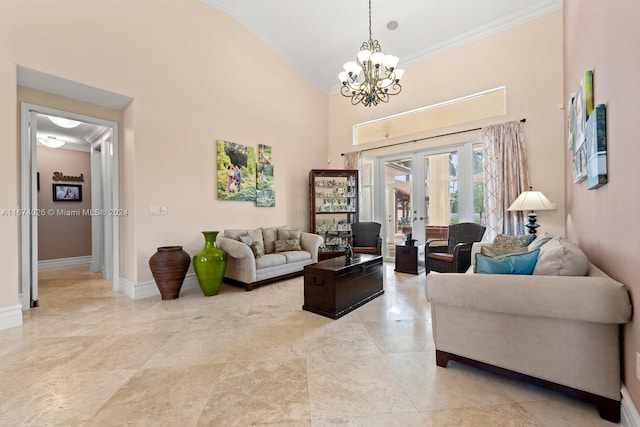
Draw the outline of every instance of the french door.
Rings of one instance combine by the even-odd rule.
[[[393,260],[395,255],[395,245],[403,245],[409,236],[420,244],[424,244],[427,239],[446,238],[448,224],[460,222],[480,222],[483,195],[475,194],[482,190],[482,153],[480,144],[469,144],[379,158],[377,165],[379,189],[377,195],[381,203],[377,204],[379,211],[378,217],[383,219],[383,233],[384,237],[383,256],[389,260]]]

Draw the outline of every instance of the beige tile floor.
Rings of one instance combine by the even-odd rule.
[[[218,296],[204,298],[199,289],[183,290],[179,299],[164,302],[158,297],[135,301],[110,291],[109,284],[82,267],[41,272],[40,307],[25,313],[24,326],[0,331],[0,425],[5,426],[121,426],[253,426],[600,426],[613,425],[600,419],[593,406],[453,362],[445,369],[436,367],[428,304],[424,296],[425,277],[394,273],[392,265],[385,264],[385,294],[337,321],[301,310],[303,299],[303,278],[295,278],[248,292],[225,284]]]

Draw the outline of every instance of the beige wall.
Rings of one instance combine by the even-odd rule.
[[[87,256],[91,256],[91,216],[85,213],[91,208],[91,165],[89,152],[61,149],[48,148],[39,146],[37,150],[38,171],[40,175],[40,190],[38,194],[38,209],[46,211],[46,215],[38,217],[38,260],[46,260]],[[69,184],[81,185],[82,201],[53,201],[52,192],[52,184],[64,185]],[[53,181],[53,174],[56,170],[67,176],[78,176],[83,175],[84,182]]]
[[[377,147],[387,143],[400,142],[393,140],[354,147],[352,143],[352,125],[475,93],[505,85],[507,94],[507,115],[432,131],[432,135],[512,120],[527,119],[524,128],[530,172],[531,185],[545,193],[559,208],[555,211],[539,212],[538,220],[541,232],[564,234],[564,208],[563,169],[564,159],[563,110],[558,107],[562,102],[562,13],[557,12],[406,69],[403,81],[403,91],[385,104],[371,108],[351,105],[349,100],[338,94],[330,98],[329,151],[330,167],[342,167],[342,160],[340,154],[362,148]],[[366,155],[376,155],[450,144],[480,137],[479,132],[399,146],[389,150],[372,151]],[[385,40],[380,40],[383,50]]]
[[[328,98],[229,16],[197,0],[179,0],[157,4],[156,0],[68,1],[63,7],[46,0],[9,0],[0,2],[0,114],[0,128],[4,132],[0,148],[0,167],[6,179],[1,195],[7,208],[17,208],[19,201],[19,138],[16,69],[18,65],[130,97],[135,100],[120,114],[120,149],[121,207],[128,209],[129,215],[121,220],[121,276],[134,283],[152,280],[147,261],[158,245],[181,244],[193,255],[204,245],[200,230],[283,224],[308,229],[308,170],[321,166],[326,155]],[[215,193],[215,141],[219,138],[257,147],[259,143],[271,145],[275,170],[276,208],[258,208],[250,202],[218,202]],[[0,287],[0,308],[18,305],[19,255],[19,220],[13,217],[2,217],[0,221],[0,232],[6,244],[0,249],[1,267],[4,273]],[[149,205],[167,205],[169,215],[149,216]],[[50,31],[51,22],[56,22],[56,31]],[[53,105],[44,105],[69,111],[76,111]],[[119,30],[108,30],[110,23]]]
[[[640,226],[634,216],[640,205],[640,193],[634,187],[640,179],[638,164],[640,157],[637,124],[640,111],[636,97],[640,92],[640,82],[637,75],[640,68],[637,43],[640,33],[637,23],[640,18],[640,3],[629,1],[615,2],[615,7],[603,7],[603,3],[595,0],[584,0],[577,2],[564,1],[564,31],[565,47],[564,98],[566,103],[571,93],[576,91],[585,70],[593,69],[594,104],[606,104],[608,157],[608,183],[595,190],[588,190],[585,182],[574,185],[569,155],[565,162],[565,174],[567,217],[567,231],[569,238],[579,243],[593,262],[628,287],[635,305],[639,304],[640,286],[637,263],[640,252]],[[623,381],[635,404],[636,408],[640,407],[640,382],[636,377],[636,352],[640,352],[640,322],[636,318],[624,327]]]

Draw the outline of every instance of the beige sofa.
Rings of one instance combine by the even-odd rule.
[[[322,237],[315,234],[291,230],[284,226],[267,228],[247,229],[231,229],[225,230],[217,236],[216,245],[227,253],[227,266],[224,279],[235,284],[242,284],[248,292],[256,286],[299,275],[304,272],[304,266],[318,261],[318,249],[323,243]],[[292,250],[281,243],[297,239],[300,247]],[[260,246],[264,254],[260,254]]]
[[[431,304],[432,324],[437,366],[446,367],[449,360],[465,363],[558,391],[596,404],[602,418],[618,423],[620,416],[621,383],[620,376],[620,325],[630,320],[631,304],[626,288],[589,262],[587,275],[583,276],[542,275],[538,274],[526,275],[500,274],[473,274],[474,264],[467,273],[429,274],[426,281],[426,295]],[[549,266],[543,266],[543,245],[536,268],[549,273]],[[550,253],[551,262],[566,261],[566,256]],[[474,244],[473,255],[478,252],[482,244]]]

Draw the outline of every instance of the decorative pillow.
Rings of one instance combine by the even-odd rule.
[[[526,247],[520,247],[512,248],[505,252],[504,249],[496,249],[490,244],[482,245],[480,253],[485,256],[490,257],[497,257],[512,254],[529,252]]]
[[[277,229],[286,229],[287,227],[285,224],[284,226],[263,228],[263,232],[264,244],[265,254],[269,254],[274,252],[274,241],[278,240],[277,235]]]
[[[295,239],[289,239],[287,240],[276,240],[274,243],[275,252],[296,251],[301,251],[300,241]]]
[[[290,230],[279,228],[281,229],[277,229],[277,240],[300,240],[300,230],[298,229]]]
[[[563,239],[552,239],[540,248],[540,254],[538,262],[535,267],[533,273],[535,275],[579,276],[584,276],[588,274],[590,264],[588,259],[579,247]]]
[[[249,246],[251,246],[253,242],[253,238],[247,234],[245,235],[240,235],[238,238],[239,240]]]
[[[545,233],[542,234],[537,236],[528,246],[528,250],[531,251],[540,248],[545,244],[551,240],[553,239],[557,240],[561,239],[559,235],[553,235]]]
[[[519,252],[518,248],[524,248],[526,249],[529,244],[535,237],[535,235],[519,235],[511,236],[502,234],[498,234],[495,238],[492,244],[492,249],[498,254],[509,254]]]
[[[481,254],[476,254],[476,273],[487,274],[510,274],[531,275],[536,265],[540,250],[521,254],[507,255],[496,257],[488,257]]]
[[[224,229],[224,237],[225,237],[240,241],[249,245],[254,242],[255,242],[264,248],[264,244],[262,234],[262,228],[258,228],[254,230],[240,229]],[[253,240],[249,243],[244,242],[240,237],[242,236],[248,236]]]
[[[259,258],[264,255],[264,248],[256,242],[254,242],[250,244],[250,247],[255,257],[255,258]]]

